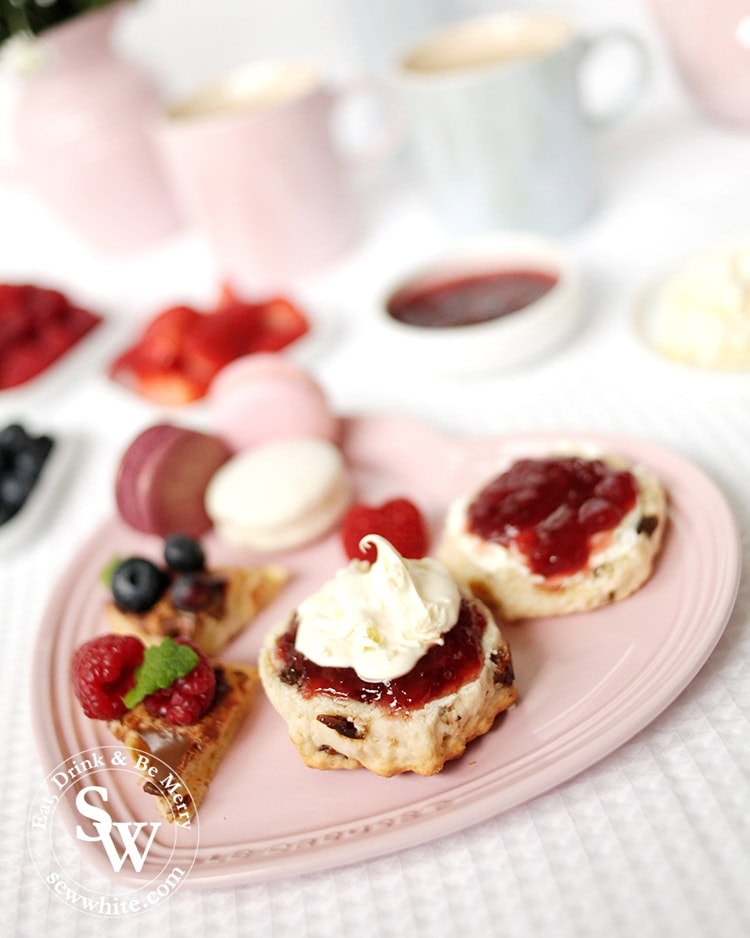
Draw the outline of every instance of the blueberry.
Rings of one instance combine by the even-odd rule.
[[[123,611],[140,613],[148,610],[161,598],[168,584],[168,577],[160,568],[146,558],[132,557],[121,562],[114,570],[111,580],[112,595],[117,606]]]
[[[14,455],[21,451],[28,443],[30,439],[29,435],[23,426],[18,423],[13,423],[0,430],[0,448],[9,453]]]
[[[8,520],[20,510],[31,493],[43,466],[54,444],[52,438],[46,435],[32,436],[19,422],[5,426],[0,431],[0,525]]]
[[[47,436],[40,436],[29,440],[26,446],[17,453],[15,461],[15,473],[23,478],[37,479],[53,445],[51,438]]]
[[[26,478],[14,472],[4,473],[0,479],[0,502],[15,512],[24,504],[30,493],[34,481]]]
[[[164,558],[167,565],[173,570],[180,573],[190,573],[205,569],[205,554],[200,542],[186,535],[179,533],[175,533],[168,536],[165,541],[164,552]]]

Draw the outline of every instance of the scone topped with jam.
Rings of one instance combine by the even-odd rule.
[[[456,499],[449,508],[438,555],[458,581],[486,601],[507,620],[590,610],[629,596],[647,582],[662,544],[667,521],[667,494],[656,476],[643,464],[632,464],[619,456],[567,451],[543,457],[520,459],[471,494]]]
[[[514,704],[516,692],[509,648],[488,608],[478,600],[461,592],[445,568],[432,558],[405,560],[386,539],[373,534],[364,539],[378,550],[375,562],[353,560],[266,636],[259,660],[261,680],[272,705],[287,722],[291,739],[307,766],[324,769],[364,767],[384,777],[406,772],[430,775],[440,771],[446,762],[461,755],[471,740],[488,732],[498,714]]]
[[[209,656],[217,654],[276,597],[287,578],[286,570],[277,565],[254,567],[224,566],[208,568],[202,545],[196,540],[181,534],[173,534],[166,538],[164,545],[164,563],[159,565],[144,557],[130,557],[118,562],[107,575],[113,596],[106,608],[112,630],[118,634],[134,635],[147,644],[159,643],[165,636],[188,638]]]

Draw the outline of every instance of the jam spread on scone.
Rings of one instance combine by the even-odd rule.
[[[294,619],[289,629],[278,639],[277,646],[281,681],[296,687],[305,698],[320,693],[335,697],[343,697],[379,705],[390,710],[418,708],[433,700],[455,692],[461,685],[476,678],[481,669],[483,660],[482,638],[486,624],[486,618],[481,608],[462,600],[457,623],[445,634],[442,644],[432,645],[413,669],[406,674],[391,680],[364,682],[353,668],[329,667],[318,665],[295,648],[298,620]]]
[[[616,527],[636,504],[638,484],[627,469],[617,469],[599,459],[590,460],[571,456],[558,458],[521,459],[483,488],[469,505],[467,530],[487,540],[506,546],[514,545],[524,556],[532,572],[545,577],[572,574],[587,567],[592,548],[602,546],[602,536]]]
[[[523,457],[470,492],[458,495],[448,508],[437,551],[437,556],[464,589],[470,590],[507,621],[585,612],[625,599],[643,586],[652,574],[661,549],[668,520],[668,495],[661,481],[645,463],[593,449],[591,444],[563,441],[545,457]]]
[[[383,536],[372,533],[361,539],[363,554],[370,545],[377,552],[373,561],[354,559],[298,606],[294,614],[271,630],[265,638],[259,660],[260,677],[271,704],[286,721],[290,738],[306,765],[320,769],[366,769],[385,777],[407,772],[430,775],[440,771],[448,760],[458,758],[472,740],[487,733],[498,715],[513,705],[517,697],[510,651],[490,610],[468,592],[462,592],[445,566],[431,557],[407,559]]]

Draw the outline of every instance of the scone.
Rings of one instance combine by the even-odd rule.
[[[138,636],[145,644],[159,643],[165,636],[190,638],[209,656],[216,655],[276,597],[287,579],[287,572],[280,566],[270,565],[254,568],[222,566],[211,569],[209,573],[211,580],[205,603],[193,609],[176,607],[171,591],[167,589],[152,607],[141,613],[123,610],[112,600],[107,603],[107,614],[111,628],[117,634]]]
[[[615,455],[569,453],[520,460],[472,494],[456,499],[449,508],[437,555],[461,585],[482,599],[506,620],[548,616],[594,609],[630,596],[649,579],[662,544],[667,522],[667,496],[661,483],[647,466],[631,463]]]
[[[185,784],[176,790],[181,797],[176,801],[170,785],[163,787],[146,777],[143,790],[155,796],[160,811],[169,822],[179,822],[193,817],[196,809],[202,802],[219,765],[250,708],[259,682],[257,669],[253,666],[217,662],[214,667],[216,676],[215,698],[209,710],[194,725],[172,725],[167,719],[151,715],[142,702],[118,719],[107,723],[114,736],[128,747],[137,766],[140,753],[149,754],[159,760],[156,778],[161,781],[165,776],[159,763],[163,763]]]
[[[257,668],[247,665],[212,661],[190,640],[165,638],[159,645],[147,647],[136,637],[107,634],[89,640],[74,651],[70,669],[71,686],[87,718],[106,721],[110,732],[130,750],[134,764],[144,777],[144,790],[156,797],[159,810],[169,822],[187,825],[196,812],[220,763],[253,702],[258,680]]]
[[[144,557],[132,556],[119,561],[107,576],[112,596],[105,608],[111,628],[116,634],[136,636],[147,645],[159,643],[165,636],[189,638],[208,656],[216,655],[275,598],[288,578],[286,569],[277,565],[254,567],[224,566],[208,567],[201,541],[176,532],[165,539],[162,565]]]
[[[308,767],[326,769],[363,767],[383,777],[408,772],[429,776],[441,770],[447,761],[461,756],[470,741],[488,732],[497,717],[517,700],[510,651],[489,609],[474,597],[462,595],[447,571],[433,559],[404,560],[386,540],[373,534],[366,539],[378,548],[375,563],[354,560],[266,636],[259,660],[260,679],[271,704],[287,722],[290,738]]]

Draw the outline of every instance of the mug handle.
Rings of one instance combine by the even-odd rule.
[[[598,54],[605,45],[614,44],[627,47],[634,63],[635,72],[627,87],[604,109],[599,114],[583,107],[584,119],[589,126],[595,129],[603,129],[613,126],[628,114],[640,99],[649,84],[651,69],[651,61],[645,45],[635,34],[623,29],[611,29],[583,39],[577,64],[580,79],[580,71],[592,57]]]
[[[348,145],[341,141],[339,134],[334,134],[341,157],[351,171],[355,173],[370,169],[384,162],[396,153],[405,140],[405,129],[402,121],[381,83],[365,76],[351,79],[332,91],[332,99],[334,120],[342,119],[347,109],[351,108],[355,101],[369,99],[376,103],[381,112],[373,124],[365,133],[365,139],[355,145]]]

